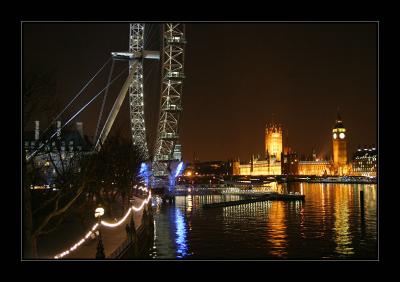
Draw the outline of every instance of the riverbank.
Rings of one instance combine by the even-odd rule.
[[[94,219],[83,226],[78,218],[73,217],[67,220],[53,233],[40,238],[38,251],[40,259],[54,259],[55,256],[69,249],[75,244],[84,238],[95,223]],[[101,236],[104,249],[104,254],[106,258],[119,258],[121,252],[123,251],[124,245],[129,237],[126,227],[133,218],[137,234],[143,226],[143,209],[133,213],[133,215],[127,216],[118,226],[112,227],[101,226],[99,229]],[[96,259],[97,248],[99,240],[97,229],[84,243],[64,257],[62,259]],[[121,215],[117,218],[109,218],[104,220],[111,223],[115,223],[123,217],[124,213],[120,204],[116,206],[115,212]],[[140,206],[145,199],[134,197],[134,206]],[[117,210],[118,206],[121,210]]]

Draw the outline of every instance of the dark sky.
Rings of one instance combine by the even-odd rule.
[[[273,118],[281,123],[289,136],[283,142],[300,153],[310,154],[313,147],[317,153],[331,155],[331,130],[339,107],[348,135],[349,154],[359,146],[376,144],[377,131],[376,118],[377,110],[377,25],[373,23],[305,23],[215,24],[193,23],[186,26],[185,75],[183,101],[184,110],[180,127],[183,156],[186,161],[192,161],[194,151],[200,160],[225,160],[234,156],[247,160],[252,153],[262,153],[264,146],[264,125]],[[124,51],[128,49],[129,23],[107,24],[23,23],[23,58],[24,74],[50,72],[57,83],[55,93],[60,101],[60,108],[68,102],[94,74],[107,59],[111,51]],[[145,86],[146,117],[151,139],[155,137],[154,126],[158,118],[158,104],[160,83],[158,65],[154,62],[145,64],[145,74],[151,72]],[[102,100],[98,100],[77,118],[83,121],[86,133],[93,136]],[[82,105],[105,85],[109,69],[106,69],[78,102]],[[128,105],[125,101],[114,130],[121,130],[129,134]],[[123,82],[121,78],[110,90],[107,102],[109,109]],[[153,26],[148,36],[152,39],[149,48],[157,48],[159,42],[155,39],[159,37],[157,26]],[[118,61],[114,73],[114,77],[127,64]]]

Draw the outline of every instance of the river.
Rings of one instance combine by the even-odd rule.
[[[198,195],[176,196],[174,204],[163,204],[158,196],[153,197],[155,228],[154,244],[148,257],[154,259],[273,259],[313,260],[328,259],[378,259],[377,228],[377,184],[337,184],[297,183],[279,184],[277,189],[287,192],[299,192],[305,195],[305,201],[288,202],[276,201],[269,201],[221,208],[203,209],[201,204],[241,199],[240,195]],[[364,190],[364,205],[360,204],[360,190]]]

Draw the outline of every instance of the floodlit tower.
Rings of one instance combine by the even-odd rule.
[[[275,123],[271,123],[266,125],[265,136],[265,146],[266,158],[271,160],[280,161],[281,161],[282,145],[282,127],[279,125]]]
[[[343,125],[342,119],[338,111],[337,115],[337,119],[336,120],[335,125],[332,131],[333,153],[333,160],[335,168],[338,168],[346,165],[347,163],[347,147],[346,130]]]

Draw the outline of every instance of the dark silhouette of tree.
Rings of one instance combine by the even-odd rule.
[[[61,148],[61,141],[54,137],[46,146],[40,149],[35,157],[28,161],[26,159],[26,153],[23,149],[22,165],[23,169],[23,183],[22,187],[23,199],[23,253],[25,258],[34,258],[38,257],[37,241],[39,237],[54,231],[77,206],[77,204],[82,204],[83,199],[92,175],[90,172],[92,160],[91,156],[84,153],[75,151],[73,156],[64,158]],[[23,126],[24,132],[33,121],[38,119],[49,125],[59,112],[60,108],[57,102],[56,85],[53,75],[49,72],[24,75],[22,84],[23,104]],[[32,186],[46,184],[44,171],[55,169],[54,183],[57,190],[48,189],[41,191],[30,190]],[[48,132],[41,132],[41,141],[45,142],[56,130],[54,123]],[[40,159],[47,159],[51,166],[45,167]]]
[[[74,152],[73,156],[65,157],[62,156],[60,141],[55,141],[55,146],[48,147],[40,154],[46,154],[51,164],[51,168],[55,170],[54,183],[55,190],[51,189],[31,192],[31,186],[44,183],[43,167],[37,165],[35,160],[25,163],[26,172],[24,176],[24,190],[29,193],[24,202],[25,219],[29,221],[25,226],[24,231],[24,256],[36,258],[38,256],[37,249],[37,239],[41,236],[55,231],[58,227],[77,205],[78,200],[84,196],[89,187],[89,183],[94,181],[92,171],[94,167],[92,155],[87,155],[82,152]]]
[[[141,160],[137,151],[132,142],[117,135],[116,137],[110,136],[99,152],[75,152],[71,157],[64,157],[61,148],[61,140],[55,138],[42,148],[36,157],[30,161],[26,160],[25,149],[23,154],[22,164],[23,168],[23,183],[22,187],[23,197],[23,258],[38,258],[37,242],[39,237],[54,231],[62,224],[66,217],[84,211],[86,216],[87,208],[104,202],[108,207],[107,211],[112,213],[112,205],[119,196],[124,204],[131,197],[132,186],[138,182],[137,175]],[[23,87],[23,128],[26,129],[26,125],[36,119],[38,112],[47,117],[55,118],[57,109],[54,91],[54,85],[49,76],[35,76],[29,79],[24,80]],[[50,163],[50,168],[54,170],[54,183],[56,190],[48,189],[39,191],[31,190],[32,186],[45,184],[44,170],[46,169],[42,163],[35,161],[45,156]],[[53,132],[43,135],[43,140]],[[93,196],[96,196],[96,202],[93,201]]]
[[[112,206],[120,197],[125,209],[127,205],[127,201],[132,195],[132,186],[140,181],[137,176],[141,161],[137,148],[133,145],[131,141],[123,138],[119,135],[116,136],[109,136],[107,140],[103,145],[99,153],[96,154],[95,168],[92,172],[96,175],[92,178],[98,179],[97,183],[93,183],[94,190],[92,191],[100,201],[100,203],[107,207],[106,211],[112,214]]]
[[[40,114],[40,115],[49,117],[54,116],[57,109],[56,103],[55,87],[55,83],[51,75],[42,73],[30,75],[24,74],[22,85],[23,107],[23,130],[25,131],[29,123],[33,122],[33,118]],[[36,239],[31,236],[35,233],[34,231],[32,215],[32,204],[31,185],[35,185],[39,182],[44,182],[40,173],[41,168],[33,162],[29,164],[26,161],[26,155],[25,150],[23,150],[22,161],[23,183],[21,190],[23,197],[23,232],[24,254],[25,257],[34,257],[36,254]]]

